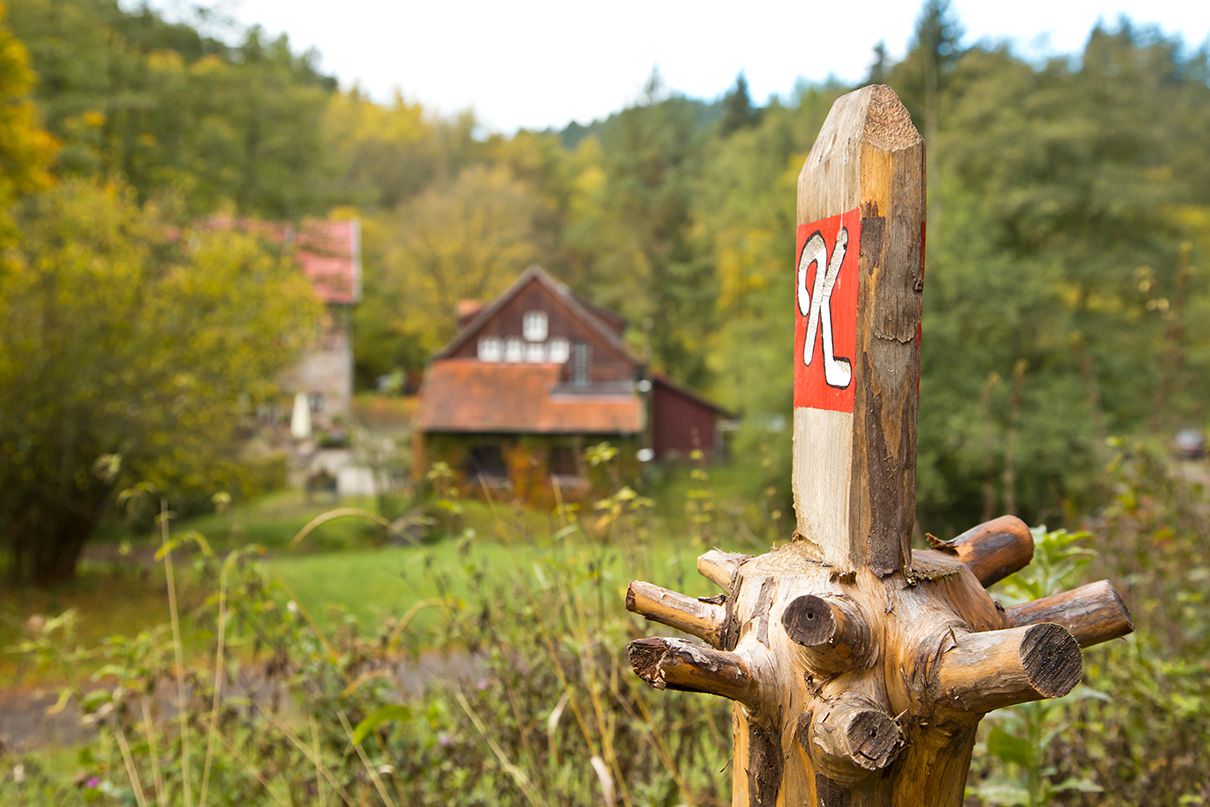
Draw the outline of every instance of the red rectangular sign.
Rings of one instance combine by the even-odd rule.
[[[794,406],[852,413],[855,400],[856,338],[861,224],[859,208],[797,227],[796,247]]]

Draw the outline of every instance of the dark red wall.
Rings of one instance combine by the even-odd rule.
[[[454,351],[447,358],[476,358],[478,348],[478,339],[483,336],[522,337],[524,312],[532,310],[546,311],[548,319],[548,339],[561,336],[573,343],[584,342],[591,347],[589,379],[593,382],[627,381],[635,378],[637,366],[634,360],[620,351],[597,330],[582,322],[561,299],[549,291],[538,279],[534,278]]]
[[[653,379],[653,386],[651,394],[651,438],[656,461],[687,459],[691,451],[699,448],[707,459],[715,459],[719,447],[717,443],[717,422],[720,414],[713,408],[657,379]]]

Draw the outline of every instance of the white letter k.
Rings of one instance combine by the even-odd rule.
[[[852,373],[851,364],[847,359],[839,359],[834,356],[830,300],[847,248],[847,229],[840,228],[830,263],[827,259],[827,249],[823,238],[817,231],[805,244],[798,267],[798,283],[797,296],[800,313],[808,319],[803,359],[805,365],[809,366],[812,361],[817,327],[822,319],[823,360],[825,380],[829,386],[843,388],[850,386]],[[813,262],[816,266],[813,292],[808,293],[806,287],[807,272]]]

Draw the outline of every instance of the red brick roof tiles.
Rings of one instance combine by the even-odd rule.
[[[353,304],[360,299],[360,229],[358,220],[333,221],[305,220],[296,238],[296,256],[304,273],[311,281],[321,299],[329,303]]]
[[[426,373],[421,391],[421,400],[416,425],[423,432],[633,434],[642,431],[645,423],[642,401],[632,393],[602,393],[559,390],[560,365],[491,363],[468,359],[450,359],[433,363]]]

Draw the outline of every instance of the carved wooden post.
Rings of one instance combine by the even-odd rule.
[[[797,515],[795,540],[765,555],[750,557],[713,550],[699,558],[698,571],[725,590],[724,600],[700,600],[636,581],[627,594],[628,609],[706,641],[652,638],[632,642],[628,651],[634,671],[654,687],[715,694],[734,700],[733,804],[738,805],[961,805],[977,724],[986,712],[1009,705],[1067,694],[1081,678],[1080,648],[1131,632],[1130,614],[1107,580],[1003,611],[983,588],[1028,564],[1034,546],[1023,522],[1008,515],[927,550],[912,550],[924,235],[924,144],[895,93],[885,86],[870,86],[836,101],[799,176],[795,289],[793,490]]]

